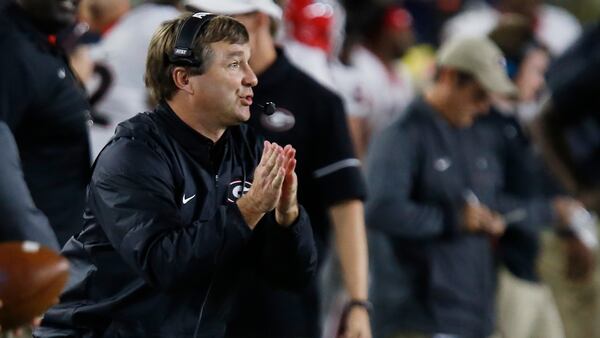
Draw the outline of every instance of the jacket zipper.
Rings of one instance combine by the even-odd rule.
[[[213,284],[216,272],[217,272],[218,264],[215,268],[215,272],[212,274],[206,294],[202,303],[197,322],[193,337],[197,338],[203,317],[204,310],[208,300]],[[216,191],[218,187],[218,182],[219,176],[217,173],[215,176],[215,183],[214,181],[215,191]]]

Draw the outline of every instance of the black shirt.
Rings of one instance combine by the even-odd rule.
[[[81,229],[86,185],[88,181],[90,160],[87,124],[89,109],[83,89],[78,84],[70,69],[66,59],[60,50],[50,44],[47,37],[39,31],[18,6],[13,4],[4,11],[0,19],[0,119],[6,122],[13,133],[19,150],[26,181],[35,203],[47,216],[56,233],[61,245],[73,234]]]
[[[359,166],[360,162],[355,158],[341,99],[291,64],[282,51],[278,49],[276,62],[258,77],[258,84],[254,89],[254,101],[260,104],[271,101],[277,105],[277,112],[268,118],[255,104],[251,108],[252,114],[249,124],[267,139],[282,145],[290,144],[297,149],[298,198],[309,214],[315,235],[320,259],[325,258],[330,224],[328,208],[342,201],[365,198],[365,187]],[[319,302],[315,282],[302,296],[284,292],[273,292],[258,281],[256,285],[247,288],[237,321],[231,324],[230,336],[249,337],[315,337],[319,335]]]
[[[277,105],[277,112],[269,117],[263,114],[262,110],[255,105],[251,107],[252,112],[249,124],[260,134],[264,135],[266,139],[283,145],[290,144],[296,148],[298,165],[296,170],[299,182],[298,192],[300,203],[305,206],[311,218],[322,251],[326,243],[330,222],[326,210],[331,206],[342,201],[353,199],[364,199],[365,189],[359,166],[360,162],[355,156],[348,130],[346,117],[341,99],[291,64],[282,51],[278,49],[278,57],[274,64],[258,77],[259,83],[254,89],[254,102],[261,103],[271,101]]]

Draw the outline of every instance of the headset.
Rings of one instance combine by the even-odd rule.
[[[185,20],[178,33],[173,51],[172,53],[168,55],[169,62],[172,64],[181,66],[198,67],[202,66],[202,60],[200,55],[194,55],[193,50],[193,44],[197,37],[202,31],[203,27],[215,17],[215,14],[203,12],[199,12],[194,14]]]
[[[206,12],[198,12],[189,17],[183,24],[177,35],[176,42],[172,53],[168,55],[169,62],[175,65],[193,67],[201,67],[203,61],[199,55],[194,55],[193,50],[193,44],[197,37],[202,31],[203,27],[218,15]],[[258,104],[264,114],[271,115],[275,113],[276,109],[276,105],[272,102],[267,102],[263,105]]]

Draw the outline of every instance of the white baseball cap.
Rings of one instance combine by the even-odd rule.
[[[224,15],[232,15],[245,14],[258,11],[266,14],[278,20],[282,20],[282,9],[272,0],[185,0],[184,3],[186,9],[194,11],[204,11]]]
[[[500,49],[495,45],[493,41],[486,37],[473,37],[471,38],[457,38],[449,41],[443,44],[438,52],[438,65],[453,68],[465,72],[474,76],[487,91],[513,97],[517,95],[518,91],[516,87],[508,77],[506,69],[506,61]]]

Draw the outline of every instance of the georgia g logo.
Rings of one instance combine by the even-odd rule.
[[[247,181],[243,182],[243,184],[242,185],[242,180],[237,180],[233,181],[229,184],[227,196],[227,201],[231,203],[233,203],[239,199],[243,194],[247,193],[252,185],[252,183]]]

